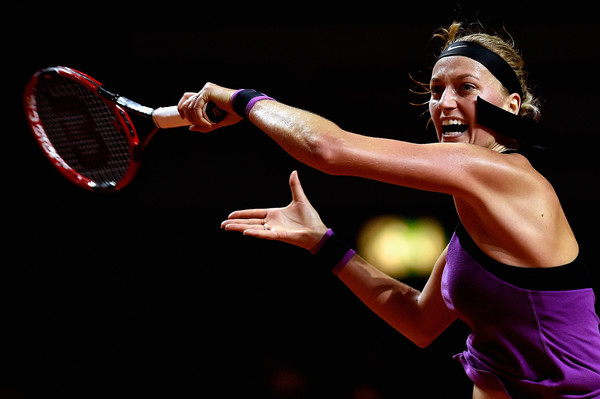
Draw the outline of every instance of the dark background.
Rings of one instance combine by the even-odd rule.
[[[0,398],[187,397],[220,397],[313,398],[470,397],[471,384],[452,355],[463,350],[468,330],[458,321],[428,348],[420,350],[371,313],[334,276],[315,267],[308,252],[279,243],[265,242],[220,230],[219,225],[235,208],[285,206],[290,200],[287,178],[297,168],[306,192],[326,223],[353,245],[362,223],[379,214],[438,217],[450,235],[456,221],[451,198],[353,178],[329,176],[298,163],[247,122],[206,135],[180,129],[158,132],[147,149],[138,177],[121,192],[105,195],[88,192],[69,183],[50,166],[28,130],[22,108],[22,90],[32,73],[45,66],[64,65],[84,71],[120,94],[150,106],[175,105],[184,91],[198,91],[207,80],[232,88],[256,88],[283,102],[321,114],[348,130],[370,135],[422,142],[434,141],[422,108],[411,106],[409,73],[426,80],[439,43],[429,40],[435,30],[455,20],[479,21],[491,32],[508,30],[524,54],[535,93],[544,99],[542,125],[554,148],[543,168],[554,184],[582,246],[592,261],[598,236],[597,223],[598,186],[597,145],[599,31],[593,4],[584,7],[572,2],[553,9],[546,5],[476,6],[454,3],[329,5],[325,3],[166,3],[155,9],[146,3],[66,3],[18,6],[4,17],[15,24],[2,27],[9,125],[3,160],[4,233],[0,288]],[[405,280],[419,289],[426,280],[416,278]],[[592,274],[597,288],[600,273],[595,269]]]

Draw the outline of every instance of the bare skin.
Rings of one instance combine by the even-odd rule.
[[[570,262],[577,257],[579,248],[553,188],[520,154],[500,154],[514,142],[476,123],[475,106],[477,96],[512,113],[518,113],[521,99],[518,94],[507,94],[494,76],[478,62],[462,56],[451,56],[439,60],[434,67],[431,80],[432,96],[428,107],[440,141],[432,144],[415,144],[402,141],[370,137],[345,131],[332,122],[314,114],[274,101],[258,101],[251,110],[249,119],[295,158],[308,165],[330,174],[357,176],[421,190],[445,193],[453,196],[457,212],[463,224],[477,245],[492,258],[508,265],[537,268],[559,266]],[[419,291],[386,275],[356,254],[337,275],[366,305],[401,333],[421,347],[427,346],[454,321],[456,316],[446,307],[441,294],[441,276],[446,263],[446,251],[442,251],[423,290]],[[283,241],[309,250],[321,239],[327,228],[303,191],[296,172],[292,172],[289,182],[293,201],[286,207],[235,211],[222,224],[222,228],[258,238]],[[179,103],[179,112],[194,124],[190,129],[206,132],[240,122],[231,107],[232,90],[209,83],[198,93],[185,93]],[[210,100],[229,113],[224,121],[214,125],[207,118],[203,108]],[[507,398],[506,394],[475,387],[473,397],[478,399]],[[443,125],[457,122],[467,124],[468,128],[462,133],[443,134]]]

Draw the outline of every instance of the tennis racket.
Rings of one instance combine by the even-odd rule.
[[[192,125],[187,119],[181,118],[175,106],[154,109],[140,104],[107,90],[100,82],[81,72],[64,66],[56,66],[37,71],[30,79],[24,90],[24,106],[28,122],[36,140],[51,163],[69,180],[79,186],[92,191],[118,191],[131,182],[139,169],[142,152],[157,130]],[[208,102],[206,110],[209,119],[216,123],[224,119],[227,113],[219,109],[213,102]],[[128,111],[152,121],[142,134],[136,130]]]

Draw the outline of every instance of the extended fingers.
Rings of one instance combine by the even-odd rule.
[[[229,230],[233,230],[233,229],[237,230],[251,228],[257,228],[264,229],[265,219],[233,219],[229,218],[231,219],[226,220],[221,223],[221,227]]]
[[[266,217],[268,213],[268,209],[250,209],[246,210],[233,211],[228,217],[229,218],[221,223],[221,227],[226,230],[243,232],[249,229],[265,230]]]
[[[230,219],[263,219],[267,217],[268,213],[268,209],[247,209],[245,210],[240,210],[232,212],[228,217]]]
[[[233,211],[226,220],[221,223],[221,228],[228,231],[235,231],[243,233],[245,235],[266,239],[277,239],[278,235],[278,229],[269,225],[267,222],[267,217],[269,213],[270,209],[248,209],[248,210]]]
[[[278,239],[279,235],[277,231],[264,222],[264,219],[230,219],[222,222],[221,226],[224,230],[240,232],[244,235],[263,239],[274,240]]]

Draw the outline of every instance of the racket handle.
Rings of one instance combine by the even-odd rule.
[[[186,119],[181,117],[177,109],[177,106],[172,106],[168,107],[163,107],[155,109],[152,114],[152,117],[157,127],[164,129],[186,126],[190,126],[192,123]],[[212,123],[217,123],[223,120],[228,113],[218,108],[214,102],[210,101],[206,106],[206,112],[209,119]]]

